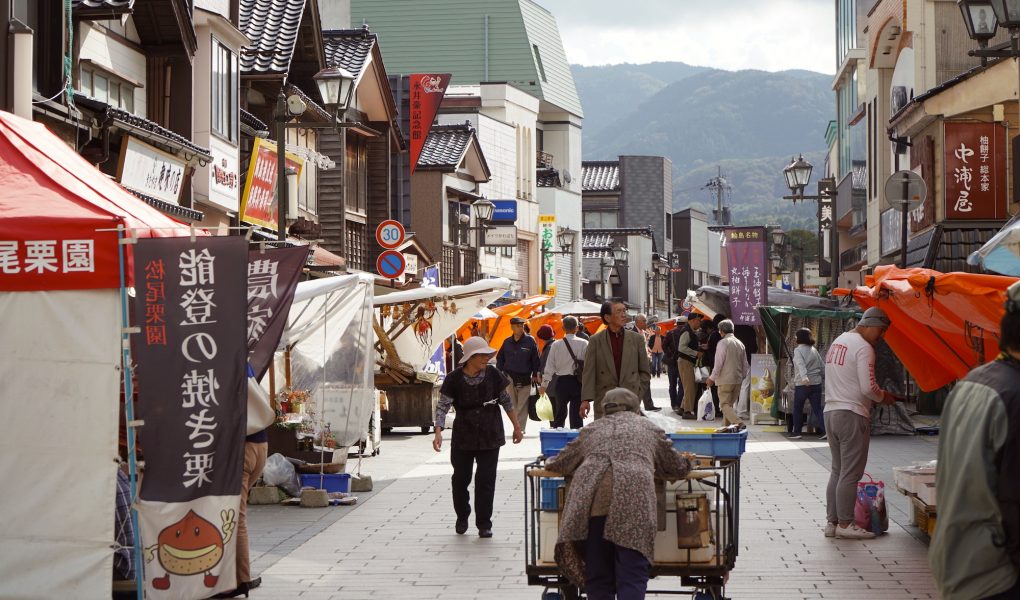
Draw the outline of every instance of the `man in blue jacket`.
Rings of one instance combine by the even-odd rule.
[[[534,338],[525,332],[525,320],[520,317],[514,317],[510,320],[512,335],[504,340],[497,356],[497,368],[511,380],[507,390],[513,402],[514,414],[522,431],[526,429],[528,418],[528,399],[532,392],[533,386],[541,382],[541,369],[540,354]]]

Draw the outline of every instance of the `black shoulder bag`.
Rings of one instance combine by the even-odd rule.
[[[579,381],[582,377],[584,368],[584,360],[578,360],[571,347],[568,340],[564,339],[563,342],[566,346],[571,357],[574,363],[574,369],[573,374]]]

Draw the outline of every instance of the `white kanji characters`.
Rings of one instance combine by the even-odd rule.
[[[200,362],[200,359],[211,360],[217,355],[218,349],[215,339],[209,333],[196,333],[186,337],[181,344],[181,351],[183,356],[190,362]],[[197,350],[201,356],[197,357],[193,354],[193,350]]]
[[[218,426],[215,422],[215,415],[207,415],[208,409],[203,409],[198,413],[189,414],[189,420],[184,424],[192,430],[188,437],[192,442],[193,448],[198,449],[206,448],[212,444],[215,438],[213,432]]]
[[[201,487],[203,483],[211,483],[209,475],[213,470],[213,459],[215,453],[193,454],[187,452],[182,456],[185,460],[185,472],[182,474],[185,479],[183,483],[185,487],[190,487],[194,485]]]
[[[211,284],[215,283],[214,268],[215,257],[206,248],[197,253],[193,248],[179,254],[180,258],[179,266],[181,270],[180,285],[189,286]]]
[[[182,390],[182,408],[193,408],[198,404],[204,407],[208,407],[212,404],[219,405],[215,393],[220,388],[213,369],[208,369],[206,373],[200,373],[194,369],[185,375],[181,386]]]
[[[94,247],[94,240],[88,239],[78,239],[74,240],[62,240],[63,258],[63,273],[78,272],[95,272]]]
[[[25,240],[26,253],[25,264],[25,272],[37,271],[40,275],[46,271],[57,272],[56,240]]]
[[[974,150],[969,148],[961,141],[959,148],[954,149],[954,156],[959,160],[966,164],[968,162],[968,158],[972,157],[974,154]]]
[[[971,212],[973,209],[973,204],[969,197],[969,192],[966,190],[961,190],[955,204],[955,210],[958,212]]]
[[[249,302],[254,298],[264,299],[271,296],[277,297],[278,261],[263,259],[253,261],[249,263],[248,272],[248,286],[247,297]]]
[[[185,292],[180,306],[184,308],[186,313],[186,319],[180,323],[184,326],[215,323],[216,321],[210,320],[212,309],[217,306],[213,301],[214,291],[202,288],[188,290]]]
[[[967,189],[969,189],[973,176],[973,170],[970,168],[965,166],[954,169],[954,177],[956,182],[962,184]]]
[[[20,261],[18,255],[18,251],[19,245],[18,241],[6,241],[0,241],[0,272],[7,274],[15,274],[21,272]]]
[[[265,307],[254,304],[249,309],[247,317],[248,329],[248,341],[249,345],[261,338],[261,337],[273,315],[272,307]]]

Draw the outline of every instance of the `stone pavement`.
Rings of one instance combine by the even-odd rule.
[[[541,597],[541,589],[528,586],[524,572],[523,465],[540,453],[536,423],[531,423],[523,444],[504,446],[501,454],[492,540],[480,540],[472,528],[465,536],[455,535],[449,488],[450,467],[448,449],[437,455],[431,448],[431,436],[399,434],[384,437],[380,456],[363,461],[363,471],[373,475],[375,491],[359,495],[358,506],[311,509],[257,505],[249,508],[254,572],[263,575],[263,586],[251,594],[257,598],[300,598],[348,600],[387,598],[519,599]],[[827,444],[808,438],[792,442],[766,427],[754,426],[742,464],[739,556],[726,588],[726,596],[737,599],[856,598],[904,599],[937,597],[927,565],[924,537],[907,524],[906,505],[893,490],[888,493],[891,509],[890,533],[871,541],[847,541],[824,538],[824,490],[828,475]],[[873,437],[869,466],[876,478],[892,483],[891,466],[935,458],[938,437]],[[679,590],[680,582],[675,577],[651,580],[649,590]],[[657,406],[668,406],[664,378],[652,382]]]

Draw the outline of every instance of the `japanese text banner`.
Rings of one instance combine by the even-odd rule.
[[[134,345],[139,387],[138,414],[143,423],[139,438],[147,464],[139,501],[140,528],[145,555],[146,595],[151,598],[204,598],[236,586],[234,532],[239,501],[246,423],[246,299],[247,243],[242,237],[207,237],[192,242],[187,238],[139,240],[135,251],[136,313],[141,332]]]
[[[944,122],[945,154],[945,220],[990,220],[1006,218],[1006,160],[1005,135],[1002,125],[995,123],[970,123]]]
[[[766,259],[766,228],[734,228],[725,230],[725,237],[729,282],[729,297],[731,318],[735,324],[758,325],[760,320],[756,307],[767,303],[767,289],[768,283]]]
[[[249,251],[247,291],[248,321],[247,341],[249,352],[249,361],[254,371],[256,380],[260,380],[268,369],[285,326],[296,288],[310,251],[309,246],[282,248],[263,251]]]
[[[434,120],[444,97],[451,78],[451,74],[413,74],[409,76],[410,94],[409,128],[410,152],[410,173],[413,174]]]

